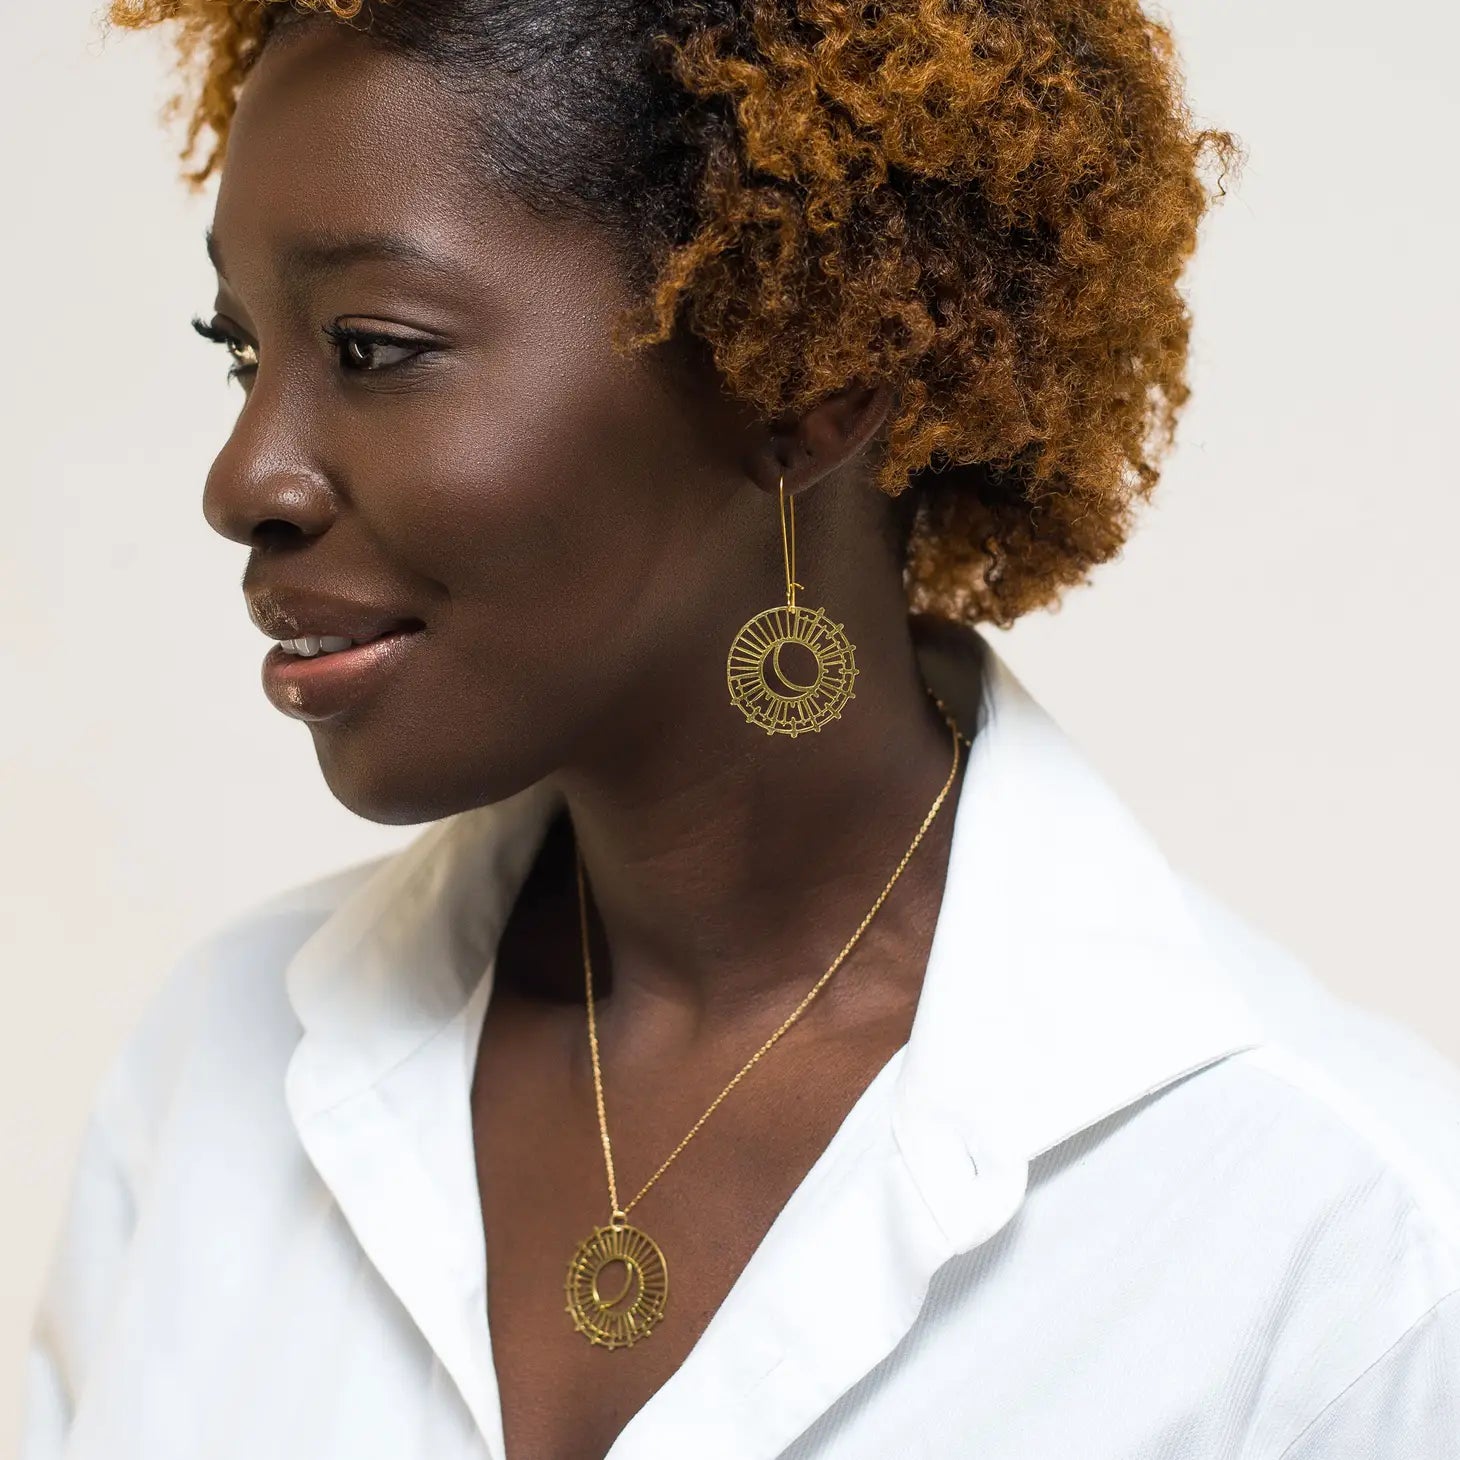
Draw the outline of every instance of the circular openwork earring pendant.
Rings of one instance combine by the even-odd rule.
[[[764,728],[768,734],[782,733],[794,737],[804,731],[819,731],[829,720],[837,719],[852,693],[857,673],[853,647],[840,624],[829,620],[822,609],[782,606],[760,612],[745,624],[732,641],[727,662],[727,679],[731,697],[750,723]],[[794,679],[782,663],[782,651],[789,645],[811,652],[816,664],[816,677],[808,683]]]
[[[664,1257],[656,1243],[639,1229],[620,1220],[596,1230],[578,1246],[569,1265],[565,1286],[568,1312],[576,1328],[592,1342],[610,1349],[630,1346],[646,1336],[663,1317],[667,1296],[667,1269]]]

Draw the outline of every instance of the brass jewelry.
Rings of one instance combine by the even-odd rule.
[[[829,619],[822,608],[808,609],[796,604],[795,589],[805,587],[794,579],[794,497],[791,502],[789,532],[783,475],[778,486],[787,597],[786,606],[764,610],[750,619],[733,638],[727,660],[727,682],[732,702],[741,709],[749,723],[765,728],[767,734],[783,733],[794,737],[805,731],[819,731],[829,720],[838,719],[852,692],[857,672],[853,648],[841,625]],[[815,680],[805,684],[792,680],[781,669],[780,654],[787,644],[797,644],[813,654],[817,667]]]
[[[578,1246],[569,1262],[565,1284],[566,1310],[575,1326],[591,1343],[610,1349],[630,1346],[647,1336],[664,1316],[668,1293],[667,1262],[661,1249],[644,1231],[628,1222],[628,1214],[672,1163],[735,1086],[794,1023],[844,961],[884,901],[932,823],[953,784],[959,765],[961,732],[941,700],[932,695],[953,736],[952,767],[912,841],[866,916],[831,964],[787,1018],[741,1068],[635,1196],[621,1206],[607,1125],[596,1026],[583,861],[575,845],[587,1017],[598,1123],[605,1162],[611,1213],[609,1224],[598,1227]],[[623,1265],[624,1275],[609,1292],[601,1284],[605,1269],[616,1261]]]

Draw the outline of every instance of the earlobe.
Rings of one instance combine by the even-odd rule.
[[[898,391],[886,381],[871,385],[854,382],[828,396],[799,416],[783,416],[770,423],[765,453],[757,465],[754,480],[768,492],[776,492],[783,477],[787,493],[799,492],[845,465],[861,453],[883,427],[895,406]]]

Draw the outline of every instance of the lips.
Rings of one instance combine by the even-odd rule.
[[[250,617],[265,635],[278,641],[314,638],[348,639],[362,645],[398,630],[424,628],[421,618],[394,607],[311,590],[290,590],[279,587],[249,590],[246,595]]]
[[[277,709],[290,717],[317,723],[366,708],[420,652],[419,644],[429,636],[416,628],[393,629],[367,642],[336,652],[307,655],[292,654],[277,643],[264,658],[261,680],[267,696]]]
[[[245,597],[252,622],[275,642],[263,661],[262,678],[266,695],[280,711],[298,720],[321,721],[364,708],[418,654],[426,625],[422,618],[380,597],[329,593],[317,587],[293,589],[281,584],[265,586],[245,584]]]

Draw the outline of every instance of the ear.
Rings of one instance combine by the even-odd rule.
[[[781,417],[770,423],[762,451],[757,454],[752,476],[764,490],[774,493],[783,474],[787,492],[798,492],[838,470],[859,454],[885,423],[896,401],[896,390],[887,382],[869,386],[855,382],[826,397],[802,415]]]

